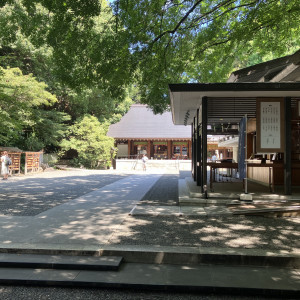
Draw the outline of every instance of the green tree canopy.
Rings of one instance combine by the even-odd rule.
[[[28,48],[32,53],[43,52],[51,59],[51,76],[55,77],[55,81],[79,92],[84,88],[91,88],[95,86],[103,90],[113,98],[119,98],[124,96],[126,86],[130,83],[131,73],[134,67],[131,58],[128,45],[121,35],[115,33],[115,24],[112,12],[106,1],[99,0],[73,1],[52,1],[44,0],[40,1],[13,0],[9,1],[1,1],[5,4],[0,11],[0,44],[9,45],[13,48]]]
[[[45,90],[57,96],[54,105],[41,105],[33,107],[30,112],[26,106],[26,111],[30,116],[25,116],[18,101],[15,107],[7,110],[1,120],[5,133],[0,141],[4,145],[17,145],[24,150],[38,150],[45,147],[53,151],[60,141],[66,128],[66,121],[70,120],[66,113],[72,117],[69,125],[86,114],[94,115],[102,122],[116,122],[128,109],[131,103],[126,91],[126,86],[123,82],[129,82],[130,76],[124,76],[128,69],[117,64],[118,56],[113,52],[119,50],[114,37],[116,32],[110,27],[115,25],[108,20],[112,17],[111,9],[106,5],[106,0],[102,3],[98,1],[74,2],[68,4],[54,1],[17,1],[2,1],[0,7],[0,65],[6,69],[19,68],[24,75],[34,74],[35,80],[46,82]],[[0,104],[3,108],[7,108],[5,97],[0,97]],[[25,118],[15,120],[14,112],[20,108],[18,113]],[[14,125],[10,135],[6,132],[7,123]],[[110,71],[120,68],[121,77],[118,72]],[[122,51],[128,52],[125,46]],[[12,75],[18,80],[17,74]],[[102,11],[100,16],[100,6]]]
[[[69,132],[69,136],[62,141],[61,145],[62,149],[62,154],[72,149],[77,151],[79,157],[75,160],[77,164],[82,165],[86,167],[93,168],[110,166],[111,162],[111,155],[110,151],[114,146],[114,139],[110,137],[106,136],[109,124],[107,123],[100,123],[96,117],[89,115],[85,115],[82,119],[77,121],[74,125],[70,127]]]
[[[151,105],[155,111],[159,112],[166,108],[169,102],[167,84],[181,82],[218,82],[226,80],[233,68],[247,65],[247,61],[254,55],[259,55],[261,63],[264,57],[276,57],[293,52],[300,46],[300,2],[296,0],[202,0],[176,0],[172,1],[160,0],[156,1],[146,0],[137,1],[115,0],[113,4],[119,30],[126,29],[123,33],[127,36],[132,54],[139,60],[140,77],[138,79],[143,101]]]
[[[0,143],[7,145],[13,144],[27,150],[38,150],[54,142],[58,136],[62,136],[64,129],[61,122],[68,119],[65,114],[53,111],[47,111],[47,107],[51,107],[57,100],[55,96],[46,90],[46,84],[42,82],[38,82],[31,74],[24,76],[19,68],[9,68],[7,69],[0,67],[0,124]]]
[[[112,99],[122,99],[125,95],[126,88],[133,83],[138,85],[140,101],[148,104],[158,113],[168,108],[168,83],[185,82],[203,82],[224,81],[232,70],[246,65],[250,62],[257,61],[289,54],[299,47],[300,27],[300,2],[296,0],[161,0],[154,1],[148,0],[133,1],[123,0],[113,0],[108,3],[104,0],[73,1],[69,0],[56,1],[44,0],[8,0],[2,2],[0,25],[0,45],[10,45],[15,47],[21,40],[35,49],[44,49],[52,63],[50,73],[53,81],[59,82],[63,87],[70,88],[80,94],[84,88],[100,90]]]

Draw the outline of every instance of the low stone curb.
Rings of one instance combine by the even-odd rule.
[[[123,257],[124,261],[130,263],[166,264],[214,264],[242,266],[262,266],[260,267],[272,266],[290,268],[300,268],[300,252],[276,251],[272,250],[252,249],[212,248],[194,247],[152,246],[110,245],[83,247],[78,245],[73,248],[70,244],[66,247],[61,246],[49,245],[42,247],[42,245],[28,245],[25,249],[25,245],[17,247],[12,245],[9,247],[2,244],[0,247],[0,253],[36,254],[59,255],[88,256],[116,256]]]

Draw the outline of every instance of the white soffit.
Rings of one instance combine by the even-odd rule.
[[[201,105],[203,97],[214,98],[246,98],[253,97],[251,98],[262,97],[300,97],[300,83],[275,84],[263,83],[258,84],[256,83],[250,84],[252,83],[243,84],[245,83],[225,83],[221,84],[199,84],[199,90],[197,90],[197,84],[179,84],[169,85],[173,121],[175,125],[184,125],[187,112],[189,112],[189,117],[186,123],[191,124],[198,108]],[[244,86],[246,86],[247,90],[239,90]],[[209,90],[205,90],[205,87],[209,87]],[[267,89],[262,90],[262,86]],[[287,89],[292,86],[291,90]],[[226,105],[226,101],[224,101],[224,105]],[[225,89],[220,89],[225,86]],[[213,90],[215,85],[217,87]]]

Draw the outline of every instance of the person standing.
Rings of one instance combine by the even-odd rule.
[[[3,180],[7,180],[8,179],[9,171],[9,166],[7,162],[9,158],[8,155],[7,151],[4,151],[2,156],[1,157],[1,172],[3,176]]]
[[[215,162],[217,161],[217,157],[215,152],[212,157],[212,162],[216,163]]]
[[[143,166],[143,171],[146,171],[146,164],[148,160],[148,156],[147,158],[146,154],[143,154],[142,160]]]

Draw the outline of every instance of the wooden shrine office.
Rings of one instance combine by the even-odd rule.
[[[245,177],[250,180],[270,185],[274,192],[274,186],[284,186],[284,193],[288,195],[292,193],[293,187],[300,187],[300,50],[295,54],[233,72],[227,83],[210,83],[170,84],[169,89],[171,101],[172,116],[174,124],[181,125],[186,124],[191,126],[192,138],[192,173],[194,179],[204,192],[207,184],[207,167],[211,164],[208,160],[207,151],[207,136],[217,134],[239,135],[239,148],[238,162],[230,162],[224,167],[239,169],[241,180]],[[229,132],[224,132],[225,127]]]
[[[282,179],[275,183],[285,185],[285,193],[290,195],[292,185],[300,185],[300,149],[299,144],[292,144],[292,140],[299,138],[300,122],[300,83],[217,83],[215,84],[170,84],[170,91],[172,106],[173,120],[175,124],[191,123],[192,131],[192,153],[193,176],[199,186],[203,189],[207,181],[207,135],[212,134],[222,126],[235,126],[240,127],[241,120],[246,116],[246,128],[247,144],[245,156],[246,160],[259,156],[270,155],[266,159],[275,159],[271,162],[279,169],[272,172],[275,177],[282,169]],[[261,169],[257,174],[255,180],[260,176]],[[185,118],[188,113],[189,117]]]

